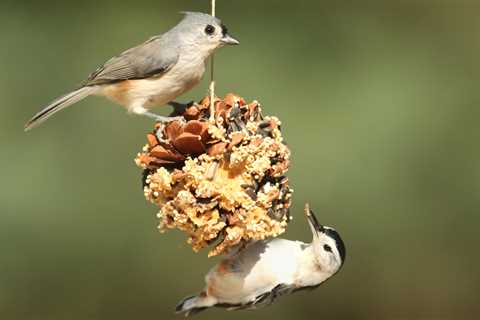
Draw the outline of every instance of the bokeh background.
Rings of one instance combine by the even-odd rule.
[[[214,310],[198,315],[198,319],[474,319],[480,310],[479,202],[480,182],[480,72],[480,3],[473,1],[383,1],[379,2],[297,1],[218,1],[218,12],[242,45],[220,50],[216,57],[217,94],[224,94],[231,91],[262,102],[267,113],[277,115],[283,122],[285,135],[294,155],[289,177],[295,189],[292,223],[284,237],[309,241],[311,237],[303,217],[302,205],[309,200],[323,223],[337,227],[349,248],[344,270],[318,290],[285,297],[271,307],[251,312],[230,312]],[[177,12],[183,10],[209,11],[209,1],[112,0],[92,1],[0,1],[0,319],[173,319],[175,302],[203,287],[203,276],[216,260],[206,258],[206,251],[194,255],[181,232],[157,233],[156,208],[144,200],[140,182],[140,171],[132,161],[152,124],[148,119],[130,116],[107,100],[92,97],[62,113],[27,135],[22,124],[45,103],[80,83],[88,73],[111,56],[173,26],[181,17]],[[207,92],[208,82],[205,78],[202,84],[179,100],[200,99]]]

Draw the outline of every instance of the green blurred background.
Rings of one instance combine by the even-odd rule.
[[[294,154],[289,176],[295,190],[292,222],[285,237],[309,241],[310,235],[302,214],[303,204],[309,200],[323,223],[337,227],[347,244],[348,258],[342,271],[320,289],[285,297],[269,308],[250,312],[214,310],[198,315],[198,319],[359,319],[474,319],[480,310],[479,204],[480,178],[480,107],[480,3],[473,1],[392,1],[372,2],[314,1],[217,1],[218,13],[241,43],[240,47],[220,49],[216,57],[217,93],[238,92],[248,100],[259,99],[267,112],[283,120],[285,136]],[[173,26],[181,17],[177,12],[183,10],[209,11],[209,1],[88,0],[80,1],[1,1],[0,6],[0,269],[0,319],[172,319],[177,300],[203,287],[203,276],[216,259],[206,259],[206,251],[194,255],[181,232],[157,233],[156,208],[145,201],[140,184],[140,171],[132,160],[145,142],[145,134],[153,124],[145,118],[127,116],[125,111],[105,99],[89,98],[27,134],[23,132],[23,123],[46,103],[80,83],[88,74],[111,56]],[[179,100],[187,101],[203,97],[209,84],[207,80]]]

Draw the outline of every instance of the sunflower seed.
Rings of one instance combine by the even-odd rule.
[[[256,201],[257,199],[257,195],[254,189],[250,187],[245,189],[245,193],[253,200]]]
[[[236,107],[232,108],[232,109],[229,114],[229,118],[232,119],[237,118],[241,113],[241,109],[239,107]]]
[[[213,161],[208,168],[205,174],[205,179],[209,180],[213,180],[213,179],[216,175],[219,165],[220,164],[216,161]]]

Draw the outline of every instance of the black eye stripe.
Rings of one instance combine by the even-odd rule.
[[[228,32],[228,30],[226,26],[222,24],[221,27],[222,31],[222,35],[226,35]]]

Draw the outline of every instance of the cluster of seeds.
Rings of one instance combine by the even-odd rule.
[[[243,244],[250,240],[258,240],[277,236],[285,231],[287,224],[290,219],[289,212],[292,191],[285,176],[289,166],[290,151],[284,143],[280,130],[280,121],[275,117],[263,117],[259,104],[255,101],[248,104],[239,96],[229,94],[222,100],[218,98],[215,102],[215,123],[209,122],[209,108],[210,102],[208,97],[184,110],[179,114],[184,119],[174,121],[164,126],[157,124],[153,132],[147,135],[147,144],[135,160],[138,166],[144,169],[143,181],[145,197],[160,208],[159,217],[161,230],[177,228],[187,233],[189,237],[188,241],[196,252],[209,245],[214,245],[208,256],[212,256],[227,252],[232,247]]]

